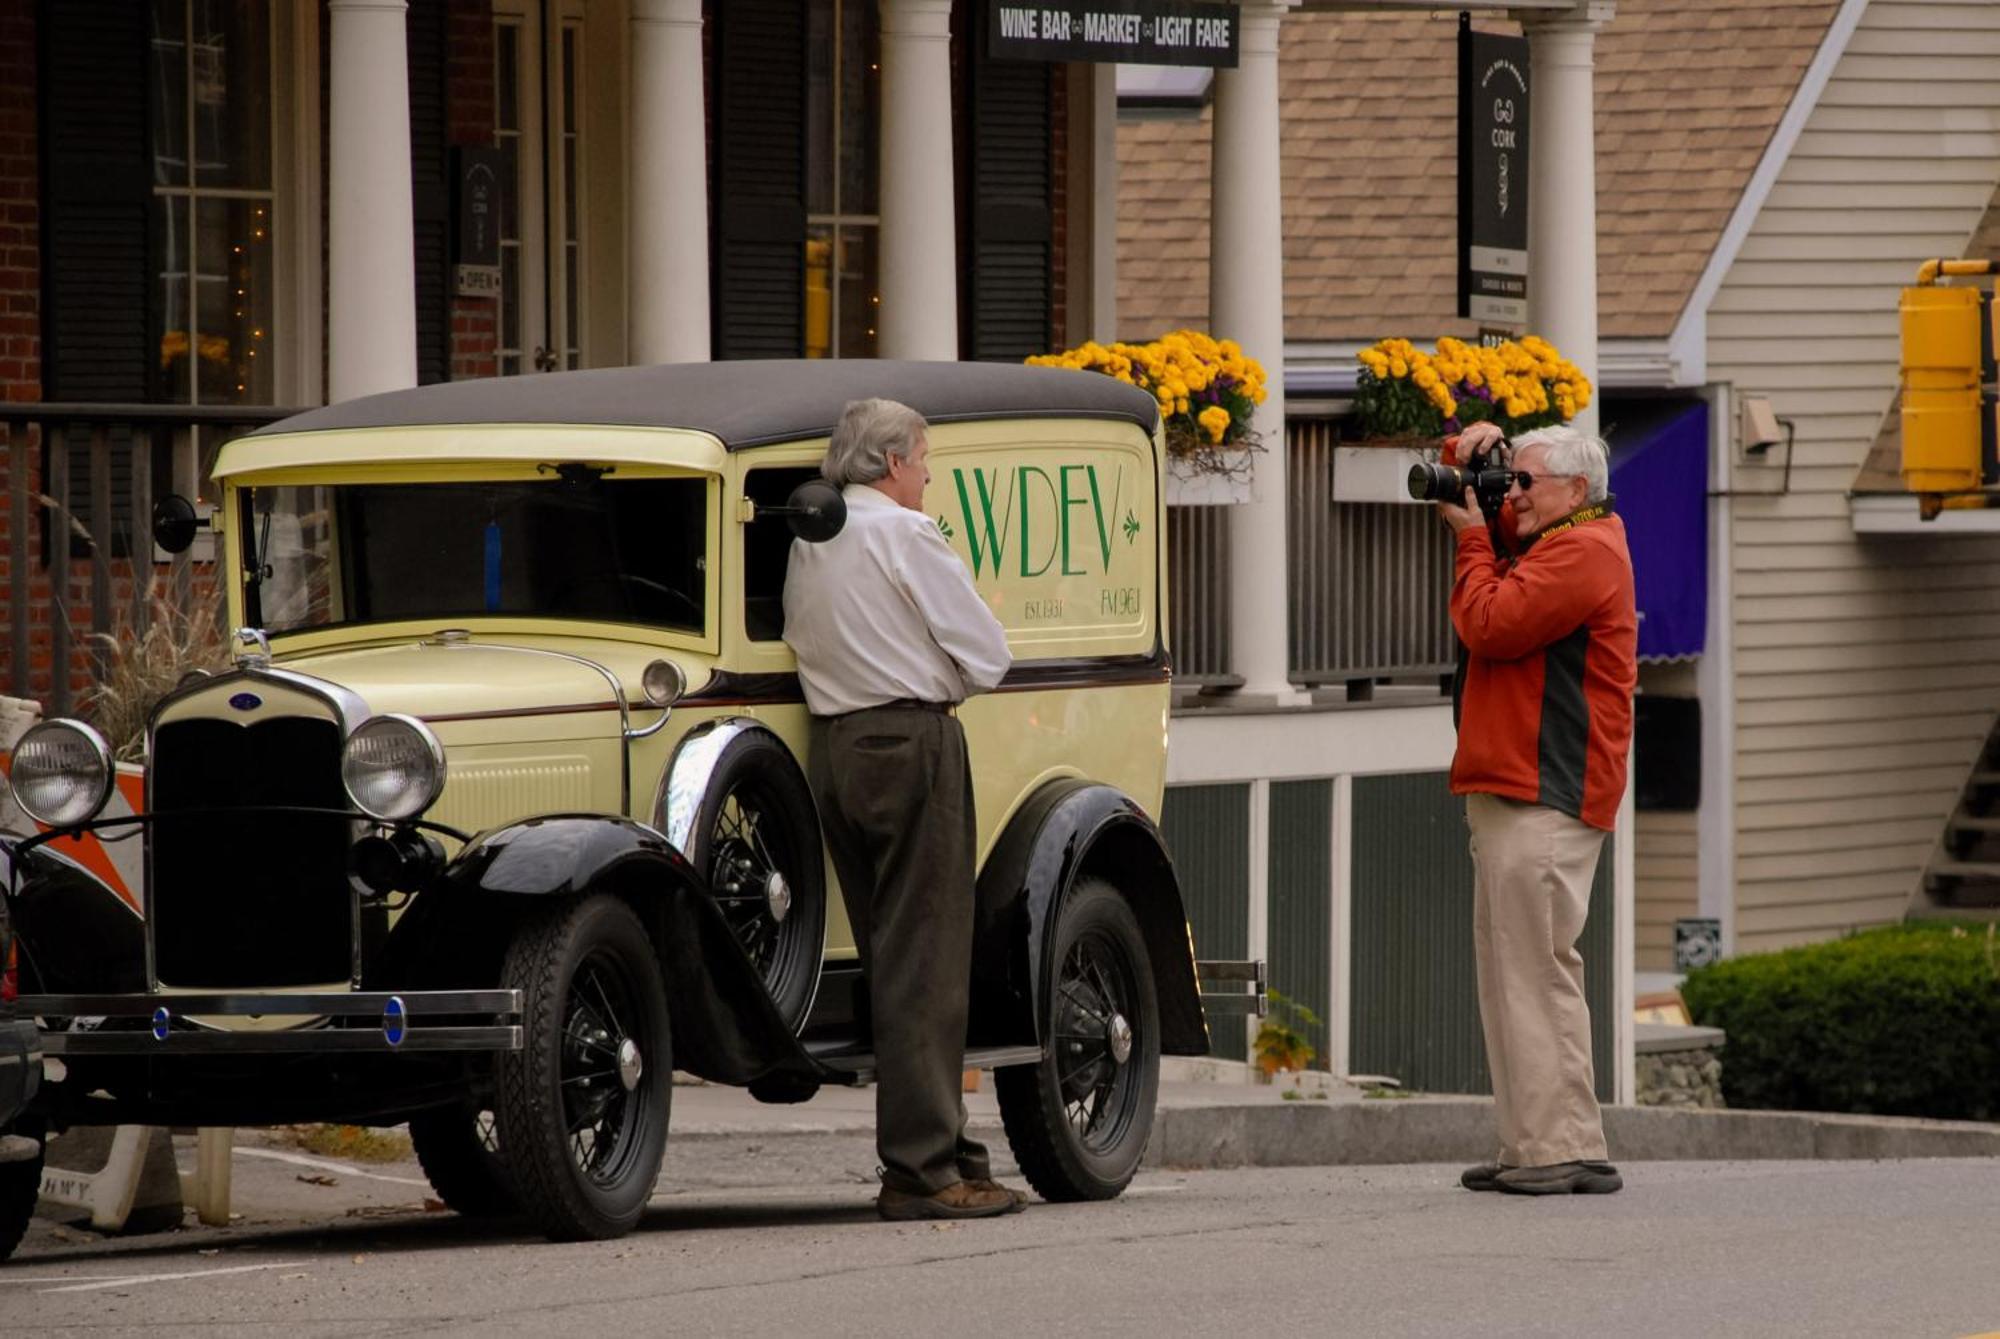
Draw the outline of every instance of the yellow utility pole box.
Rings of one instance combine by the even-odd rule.
[[[1994,378],[1995,310],[1991,295],[1973,287],[1937,287],[1936,276],[1991,274],[1993,261],[1931,261],[1920,270],[1917,286],[1904,289],[1900,303],[1902,402],[1902,475],[1909,490],[1928,496],[1922,513],[1933,516],[1946,494],[1969,494],[2000,481],[2000,455],[1996,455]]]

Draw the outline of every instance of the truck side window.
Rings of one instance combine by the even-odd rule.
[[[793,537],[788,526],[780,518],[766,518],[749,523],[744,532],[744,627],[750,641],[778,641],[783,635],[783,589]],[[744,494],[758,507],[783,505],[795,487],[820,473],[816,465],[755,469],[745,475]]]

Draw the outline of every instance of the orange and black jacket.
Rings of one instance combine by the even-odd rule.
[[[1622,521],[1613,513],[1549,528],[1520,557],[1501,558],[1483,526],[1459,532],[1450,613],[1465,654],[1454,702],[1459,738],[1451,773],[1453,794],[1486,793],[1555,808],[1599,829],[1612,830],[1625,786],[1636,680],[1636,612],[1632,569]]]

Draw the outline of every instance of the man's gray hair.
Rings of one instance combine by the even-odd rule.
[[[1587,502],[1602,502],[1608,493],[1608,447],[1602,439],[1566,426],[1551,426],[1523,433],[1509,440],[1516,461],[1525,447],[1540,445],[1545,448],[1545,472],[1554,477],[1583,477],[1588,484]]]
[[[888,476],[890,455],[906,461],[927,428],[924,418],[911,408],[894,400],[871,398],[848,402],[831,437],[829,448],[821,468],[823,476],[837,487],[852,483],[872,483]]]

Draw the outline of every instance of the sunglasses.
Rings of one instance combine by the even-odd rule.
[[[1560,476],[1543,473],[1538,476],[1533,472],[1526,470],[1512,470],[1510,484],[1517,484],[1524,493],[1532,489],[1539,478],[1543,480],[1558,479],[1582,476]]]

